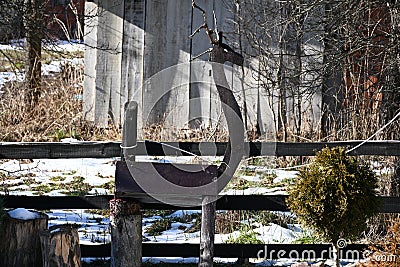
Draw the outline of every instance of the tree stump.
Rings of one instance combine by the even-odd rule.
[[[10,267],[13,266],[38,266],[42,267],[42,259],[40,243],[40,234],[43,230],[47,229],[48,217],[46,214],[34,211],[29,211],[25,209],[15,209],[10,211],[6,212],[0,231],[0,251],[0,266]]]
[[[79,238],[78,231],[70,225],[53,225],[48,230],[42,231],[40,238],[42,251],[43,263],[44,267],[81,267],[81,255],[79,243]]]
[[[128,266],[133,267],[138,267],[142,266],[142,219],[140,211],[140,205],[132,200],[115,199],[110,201],[110,213],[111,236],[112,241],[111,244],[111,267],[124,267]]]

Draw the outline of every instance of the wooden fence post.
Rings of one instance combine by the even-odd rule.
[[[199,267],[209,267],[213,266],[214,248],[215,225],[216,211],[216,205],[215,196],[203,196],[202,210],[201,227],[200,248],[200,252]]]
[[[5,213],[0,234],[0,266],[33,266],[42,267],[42,258],[40,242],[40,234],[43,230],[47,229],[48,217],[46,214],[39,212],[33,212],[23,209],[15,209]]]
[[[137,123],[138,105],[136,101],[131,101],[125,104],[125,116],[123,124],[122,142],[121,146],[124,152],[123,154],[126,160],[134,161],[135,157],[133,153],[131,153],[137,144]]]
[[[127,267],[125,266],[140,267],[142,264],[142,218],[139,204],[132,200],[114,199],[110,201],[110,207],[111,243],[111,267]]]
[[[43,267],[81,267],[81,253],[79,243],[79,238],[78,231],[70,225],[54,225],[49,228],[41,233],[40,238],[42,251]]]
[[[142,218],[139,204],[133,200],[129,199],[124,200],[116,198],[110,201],[110,214],[111,236],[111,267],[123,267],[127,266],[138,267],[142,265]],[[137,103],[132,101],[125,104],[125,117],[123,127],[122,145],[123,153],[126,159],[134,161],[134,154],[129,152],[136,147],[137,141]]]

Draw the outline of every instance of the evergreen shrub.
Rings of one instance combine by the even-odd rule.
[[[290,186],[288,191],[289,195],[287,203],[291,211],[295,213],[298,219],[301,224],[314,230],[318,237],[334,244],[340,239],[350,239],[357,238],[366,227],[367,219],[376,213],[379,206],[379,200],[377,195],[378,181],[377,177],[370,167],[353,157],[346,155],[345,148],[340,147],[338,148],[325,148],[318,152],[313,162],[309,165],[300,170],[296,182]]]

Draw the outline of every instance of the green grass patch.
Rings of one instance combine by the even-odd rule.
[[[170,218],[166,218],[164,219],[160,219],[153,222],[150,226],[146,228],[145,233],[146,233],[150,236],[157,236],[161,234],[164,231],[171,229],[171,225],[172,221]]]
[[[304,232],[300,235],[299,235],[297,239],[292,242],[292,243],[297,244],[317,244],[322,242],[322,240],[316,236],[312,234],[307,232]]]
[[[259,236],[254,230],[247,226],[243,226],[240,230],[239,236],[235,237],[232,234],[225,242],[225,243],[230,244],[263,244],[263,242],[259,239],[258,235]]]
[[[108,182],[107,182],[99,186],[101,188],[103,188],[107,190],[113,190],[115,187],[115,181],[113,180]]]
[[[85,213],[100,215],[104,217],[109,217],[110,215],[110,209],[88,209],[90,210],[85,210]]]
[[[35,186],[32,186],[32,190],[36,191],[36,194],[41,195],[48,193],[52,191],[59,190],[67,195],[72,196],[77,196],[86,195],[93,187],[87,183],[83,181],[86,179],[81,176],[74,176],[72,182],[63,182],[66,178],[62,176],[57,176],[50,178],[51,182]]]
[[[51,177],[50,180],[54,182],[61,182],[65,180],[66,178],[67,177],[59,176],[53,176],[55,177]]]
[[[160,210],[150,209],[148,210],[144,210],[142,214],[143,214],[143,217],[149,217],[158,216],[162,217],[169,216],[175,212],[177,210]]]
[[[22,50],[10,50],[6,49],[8,50],[1,50],[0,53],[0,72],[17,71],[18,71],[24,68],[25,56],[25,52]]]
[[[78,172],[75,170],[70,170],[72,171],[63,172],[62,175],[74,175]]]

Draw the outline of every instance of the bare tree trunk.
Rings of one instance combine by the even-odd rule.
[[[339,93],[343,78],[341,71],[341,66],[338,66],[333,58],[335,58],[335,48],[339,45],[336,43],[338,38],[337,33],[332,29],[336,25],[328,22],[331,22],[335,16],[333,4],[327,2],[324,6],[324,17],[326,22],[324,25],[324,31],[326,34],[323,41],[324,45],[323,62],[323,66],[325,66],[325,70],[321,73],[322,79],[322,106],[321,129],[321,134],[323,138],[331,134],[333,134],[338,126],[336,125],[340,107],[341,97]]]
[[[42,46],[41,43],[43,35],[43,1],[39,0],[25,0],[25,9],[24,24],[26,32],[26,40],[25,44],[26,48],[26,56],[27,60],[25,68],[25,90],[26,102],[29,108],[33,108],[39,99],[41,88],[41,50]]]
[[[287,112],[287,91],[286,81],[285,60],[287,60],[286,49],[286,27],[285,25],[281,25],[279,37],[279,61],[277,77],[278,91],[279,89],[278,96],[278,114],[279,118],[278,125],[278,131],[282,133],[281,141],[287,142],[288,134],[287,129],[288,131]],[[281,19],[286,17],[286,8],[284,3],[280,3],[279,10],[279,15]]]

